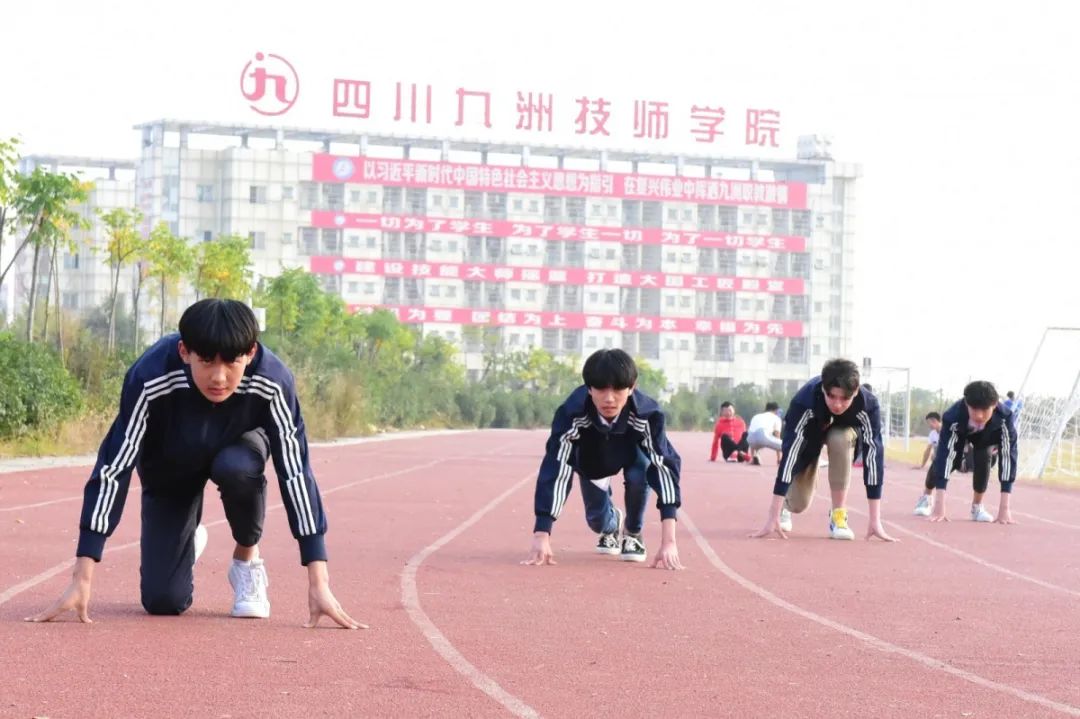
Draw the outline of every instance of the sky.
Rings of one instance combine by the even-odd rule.
[[[301,78],[301,94],[281,125],[408,133],[390,121],[394,82],[432,84],[438,117],[422,134],[514,141],[512,97],[517,90],[552,93],[564,124],[544,142],[605,145],[567,132],[574,97],[603,95],[628,108],[638,99],[669,101],[673,133],[686,138],[686,106],[713,104],[729,107],[729,118],[751,106],[782,111],[781,147],[771,153],[792,158],[798,134],[829,134],[836,159],[863,168],[856,190],[857,240],[854,359],[871,356],[875,365],[910,367],[913,384],[957,395],[969,379],[992,379],[1003,389],[1017,388],[1046,325],[1080,326],[1076,244],[1080,91],[1074,75],[1080,56],[1069,2],[781,2],[655,2],[615,1],[330,3],[325,1],[152,3],[124,0],[90,3],[37,1],[7,8],[0,52],[0,137],[21,136],[24,152],[134,158],[140,146],[135,124],[161,118],[271,125],[273,119],[255,115],[239,93],[240,71],[257,51],[287,56]],[[367,121],[332,117],[330,88],[335,76],[372,82],[372,115]],[[491,128],[455,127],[456,87],[487,90],[499,99]],[[633,149],[702,151],[700,144],[638,140],[624,127],[605,146]],[[1069,386],[1078,368],[1074,356],[1062,357],[1055,366],[1037,370]],[[717,149],[721,154],[748,155],[735,126]]]

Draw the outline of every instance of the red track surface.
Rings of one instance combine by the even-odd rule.
[[[210,524],[210,546],[197,566],[193,609],[180,618],[147,617],[138,603],[138,547],[138,491],[136,481],[122,522],[94,576],[93,623],[27,624],[20,619],[47,607],[66,584],[86,468],[0,474],[0,717],[86,717],[513,716],[1042,717],[1080,715],[1080,493],[1023,485],[1015,491],[1016,527],[967,522],[968,474],[951,482],[953,522],[939,526],[909,515],[921,485],[921,474],[893,462],[886,474],[885,516],[901,544],[862,541],[866,516],[853,514],[856,543],[827,541],[826,501],[797,516],[790,541],[746,539],[763,521],[775,468],[707,463],[708,435],[675,435],[683,460],[684,519],[678,529],[684,572],[653,570],[594,554],[576,486],[553,537],[558,567],[520,567],[530,542],[533,481],[543,447],[543,432],[480,432],[313,449],[313,462],[330,516],[331,586],[348,611],[371,631],[306,630],[306,577],[280,507],[271,510],[262,547],[271,574],[271,620],[232,620],[226,571],[232,546],[215,491],[208,491],[204,521]],[[645,538],[654,552],[660,538],[657,514],[650,506]],[[861,485],[855,485],[850,506],[865,510]]]

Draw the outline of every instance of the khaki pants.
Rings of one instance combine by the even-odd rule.
[[[835,427],[828,430],[825,444],[827,449],[829,462],[828,471],[830,490],[847,490],[850,484],[852,464],[857,437],[856,429],[848,427]],[[785,505],[791,513],[800,513],[809,508],[814,495],[818,465],[816,457],[806,468],[793,478],[792,484],[786,496]]]

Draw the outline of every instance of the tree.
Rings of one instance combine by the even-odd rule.
[[[638,369],[638,376],[637,385],[640,390],[654,399],[659,399],[661,395],[665,390],[667,385],[667,380],[663,370],[654,368],[645,359],[637,359],[635,363]]]
[[[40,269],[40,254],[42,248],[69,241],[69,233],[72,227],[84,227],[86,223],[74,206],[86,201],[91,185],[82,182],[74,175],[63,173],[51,173],[37,166],[31,174],[18,176],[15,204],[18,215],[22,218],[32,218],[26,238],[16,251],[16,257],[28,243],[34,246],[29,303],[27,315],[26,340],[32,343],[37,294],[37,281]]]
[[[0,251],[2,251],[6,231],[13,222],[15,214],[15,200],[17,196],[18,181],[17,166],[19,140],[15,137],[8,140],[0,140]],[[7,273],[6,267],[0,275],[0,286]],[[2,265],[2,255],[0,255],[0,265]]]
[[[191,274],[195,266],[195,251],[186,240],[173,234],[166,222],[161,222],[152,229],[146,245],[144,255],[148,265],[148,275],[155,278],[159,282],[160,326],[160,334],[165,335],[167,307],[167,299],[170,294],[176,292],[180,279]]]
[[[194,270],[193,284],[198,298],[207,297],[248,300],[252,293],[252,278],[249,240],[238,236],[227,235],[199,245]]]
[[[110,354],[115,350],[115,322],[116,310],[119,297],[119,280],[122,267],[130,263],[142,251],[144,242],[137,229],[143,215],[137,210],[129,210],[121,208],[116,208],[106,212],[99,212],[99,216],[106,229],[107,238],[106,253],[111,276],[109,327],[107,349]]]

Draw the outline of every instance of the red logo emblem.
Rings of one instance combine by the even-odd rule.
[[[244,98],[248,100],[253,111],[266,116],[275,116],[284,114],[294,105],[299,93],[299,78],[292,64],[277,54],[265,54],[260,52],[255,54],[255,58],[244,66],[240,80],[240,88]]]

